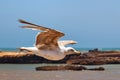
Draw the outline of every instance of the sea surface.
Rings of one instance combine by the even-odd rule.
[[[120,51],[120,48],[97,48],[102,51],[106,51],[111,50]],[[83,52],[87,52],[87,51],[95,49],[96,48],[75,48],[75,49],[80,51]],[[1,51],[18,51],[18,48],[0,48]]]
[[[85,70],[81,71],[36,71],[35,68],[41,66],[52,65],[50,66],[55,65],[66,65],[64,64],[0,64],[0,80],[120,80],[120,64],[112,65],[114,64],[109,65],[105,65],[89,66],[85,66],[88,68],[100,67],[104,67],[105,69],[105,71],[89,71]],[[16,49],[14,49],[8,48],[10,49],[5,48],[1,48],[0,50],[11,51],[16,51]],[[119,48],[115,48],[117,49],[103,49],[106,50],[120,50]],[[82,51],[87,51],[90,49],[85,49]]]
[[[104,71],[85,71],[87,70],[81,71],[37,71],[36,72],[35,67],[41,66],[48,65],[48,64],[4,64],[0,64],[0,80],[120,80],[120,65],[98,65],[104,67],[105,67],[106,70]],[[85,66],[89,68],[90,67],[98,67],[96,66]],[[51,65],[53,64],[49,64],[49,65]]]

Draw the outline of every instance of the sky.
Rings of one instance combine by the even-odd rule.
[[[19,27],[25,25],[20,23],[19,24],[18,20],[21,19],[40,25],[58,30],[64,33],[66,35],[59,40],[74,40],[78,42],[78,44],[73,45],[74,47],[87,48],[120,48],[120,0],[0,0],[0,47],[8,48],[9,47],[16,48],[14,47],[29,46],[33,46],[33,45],[35,41],[35,37],[38,32],[39,31],[34,31],[27,29],[23,29]]]

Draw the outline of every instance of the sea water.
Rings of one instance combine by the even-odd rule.
[[[119,51],[120,51],[120,48],[98,48],[98,50],[105,51],[111,50],[114,51],[112,50]],[[87,52],[87,51],[95,49],[96,48],[77,48],[79,47],[75,48],[75,49],[80,51],[83,52]],[[1,51],[18,51],[18,48],[0,48]]]
[[[120,65],[105,65],[89,66],[85,66],[89,68],[90,67],[94,67],[101,66],[105,68],[107,70],[103,71],[85,71],[87,70],[79,71],[37,71],[36,72],[35,67],[47,65],[49,64],[0,64],[0,80],[120,80]],[[50,64],[48,65],[53,65],[51,64]],[[59,63],[58,65],[60,65]]]

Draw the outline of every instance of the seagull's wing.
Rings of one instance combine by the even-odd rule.
[[[53,29],[48,28],[34,24],[27,22],[23,20],[19,20],[21,23],[28,24],[28,26],[24,26],[21,28],[29,28],[38,30],[42,30],[44,32],[38,33],[38,34],[36,38],[36,41],[35,46],[40,50],[54,50],[59,49],[58,40],[60,37],[64,36],[64,33],[57,31]]]
[[[48,29],[50,28],[48,28],[34,24],[20,19],[19,21],[20,23],[29,24],[26,26],[22,26],[22,28],[28,28],[36,30],[43,30],[43,31]]]
[[[63,41],[58,41],[58,43],[60,46],[64,46],[70,44],[76,44],[78,42],[71,40],[65,40]]]

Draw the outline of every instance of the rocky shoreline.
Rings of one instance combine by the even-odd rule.
[[[80,65],[95,65],[110,64],[120,64],[120,52],[118,51],[100,51],[97,49],[93,49],[95,50],[89,50],[88,52],[81,54],[76,54],[68,55],[63,59],[58,61],[54,61],[48,60],[44,58],[31,54],[27,54],[21,53],[20,54],[16,52],[8,52],[0,51],[0,63],[3,64],[7,64],[5,63],[12,64],[27,64],[42,63],[46,63],[59,64],[63,63]]]

